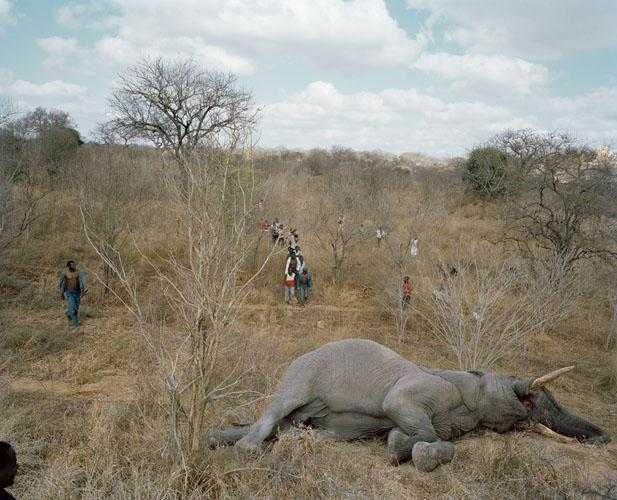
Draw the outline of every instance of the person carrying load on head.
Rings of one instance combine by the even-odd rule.
[[[295,253],[297,261],[297,274],[300,274],[306,266],[305,259],[299,246],[295,246]]]
[[[295,275],[297,272],[300,264],[297,256],[295,248],[289,247],[288,250],[288,255],[285,266],[285,275],[290,274]]]

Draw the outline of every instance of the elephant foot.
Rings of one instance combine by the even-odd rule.
[[[388,456],[390,464],[394,465],[398,465],[410,459],[414,440],[398,428],[394,428],[389,433],[387,442]]]
[[[234,446],[236,450],[250,454],[254,454],[258,453],[261,449],[261,443],[254,441],[248,434],[241,439],[236,442]]]
[[[412,455],[413,462],[417,469],[425,472],[429,472],[441,465],[449,462],[454,458],[455,447],[452,443],[445,441],[439,441],[434,443],[422,442],[418,442],[413,446]]]

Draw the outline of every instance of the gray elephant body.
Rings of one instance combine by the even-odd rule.
[[[397,463],[413,458],[415,465],[423,470],[431,470],[439,464],[451,460],[455,448],[448,441],[483,425],[502,433],[531,416],[529,383],[513,378],[475,372],[437,370],[418,366],[386,347],[369,340],[352,339],[329,343],[294,360],[285,373],[269,406],[256,424],[209,433],[210,445],[233,444],[242,449],[255,449],[281,429],[291,425],[305,424],[322,430],[333,439],[346,440],[388,435],[388,456],[392,462]]]
[[[314,426],[331,432],[337,438],[361,438],[384,432],[397,426],[397,420],[410,432],[428,431],[421,422],[414,422],[414,417],[406,418],[400,412],[414,408],[419,415],[428,417],[436,426],[435,435],[444,440],[477,427],[478,421],[473,410],[467,407],[461,391],[452,381],[457,381],[459,386],[470,385],[464,389],[469,394],[468,403],[473,400],[477,385],[477,376],[464,372],[439,372],[420,367],[389,349],[372,341],[355,339],[329,343],[318,349],[301,356],[290,365],[279,386],[272,406],[287,409],[295,407],[290,415],[293,423],[310,423]]]

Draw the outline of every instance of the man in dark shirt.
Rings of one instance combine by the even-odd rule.
[[[67,262],[67,266],[61,277],[58,286],[62,299],[67,301],[67,308],[65,313],[70,323],[75,327],[80,326],[78,312],[80,304],[81,296],[87,292],[84,273],[78,271],[77,266],[75,261],[71,260]]]

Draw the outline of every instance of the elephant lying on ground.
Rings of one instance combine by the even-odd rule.
[[[270,404],[256,423],[208,433],[209,446],[231,445],[247,450],[258,450],[262,443],[291,425],[305,424],[321,430],[334,439],[347,440],[386,435],[389,460],[396,464],[412,459],[418,470],[429,471],[453,459],[454,445],[449,441],[477,428],[484,427],[501,433],[512,429],[516,424],[526,421],[538,423],[547,432],[589,442],[607,442],[611,440],[603,430],[563,409],[543,385],[574,367],[565,368],[536,379],[525,380],[488,373],[431,369],[416,365],[380,344],[368,340],[353,339],[329,343],[296,359],[287,369]]]

